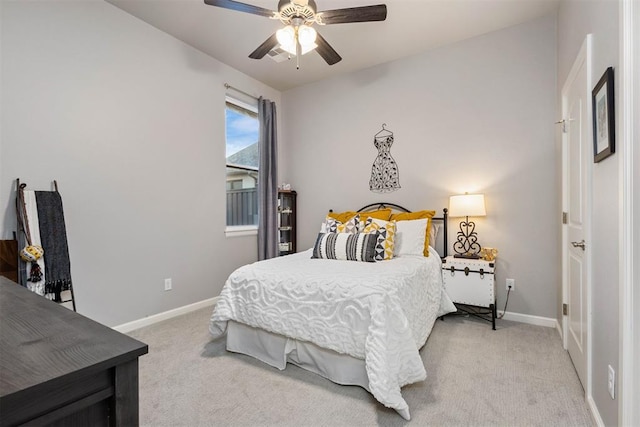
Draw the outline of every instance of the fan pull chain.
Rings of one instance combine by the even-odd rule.
[[[296,41],[296,69],[298,70],[301,68],[300,67],[301,45],[298,38],[298,28],[296,28],[295,43]]]

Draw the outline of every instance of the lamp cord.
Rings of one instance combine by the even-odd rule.
[[[508,303],[509,297],[511,290],[511,288],[508,289],[508,290],[506,299],[504,309],[501,315],[497,316],[497,319],[502,319],[504,316],[506,312],[506,310]]]

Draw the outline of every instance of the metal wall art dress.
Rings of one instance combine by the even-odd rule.
[[[393,133],[385,128],[386,124],[382,124],[382,129],[374,137],[374,145],[378,151],[378,155],[374,161],[372,168],[370,182],[370,190],[374,192],[384,193],[394,191],[400,188],[398,167],[390,152],[391,145],[393,144],[394,138]]]

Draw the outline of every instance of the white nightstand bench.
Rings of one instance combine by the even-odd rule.
[[[475,316],[492,323],[492,329],[496,330],[495,323],[497,315],[495,291],[495,261],[486,261],[479,259],[456,258],[452,256],[448,256],[442,260],[443,280],[446,292],[456,305],[458,310]],[[489,311],[480,310],[484,308]]]

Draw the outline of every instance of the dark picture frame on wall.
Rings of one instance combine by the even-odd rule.
[[[597,163],[610,156],[615,152],[615,120],[614,97],[614,75],[613,68],[609,66],[592,91],[593,136],[594,144],[594,163]]]

